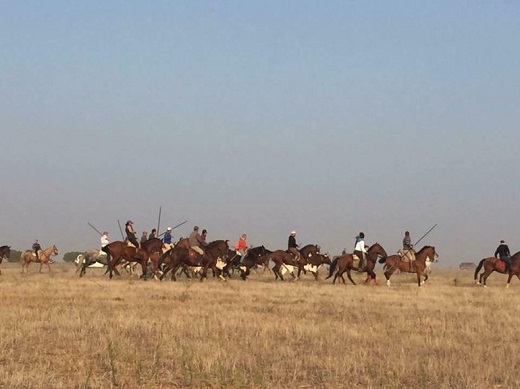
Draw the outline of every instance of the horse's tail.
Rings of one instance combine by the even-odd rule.
[[[333,274],[337,265],[338,261],[339,258],[334,258],[330,266],[329,267],[329,275],[324,279],[329,279]]]
[[[485,261],[488,258],[485,258],[481,260],[475,270],[474,275],[474,280],[477,280],[478,273],[479,273],[483,266]]]

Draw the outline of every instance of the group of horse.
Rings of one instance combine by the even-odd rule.
[[[321,254],[319,245],[309,244],[300,249],[298,259],[286,250],[268,250],[264,245],[250,248],[244,258],[229,246],[229,240],[216,240],[204,247],[204,255],[201,256],[189,246],[188,239],[181,239],[171,248],[165,251],[161,239],[154,238],[144,242],[137,248],[122,241],[113,242],[103,247],[101,254],[97,249],[84,254],[78,267],[80,277],[84,275],[87,268],[95,262],[101,262],[107,266],[106,272],[110,278],[120,273],[116,267],[122,263],[134,263],[140,265],[143,279],[153,275],[161,280],[171,272],[171,279],[175,281],[180,270],[187,273],[186,269],[195,269],[199,271],[201,281],[206,280],[209,268],[213,271],[213,275],[223,279],[231,276],[232,272],[238,272],[243,280],[247,280],[252,270],[257,268],[270,269],[277,279],[283,280],[286,273],[298,280],[302,273],[310,272],[318,281],[318,271],[324,264],[329,266],[327,279],[334,275],[333,284],[339,278],[342,282],[347,283],[342,274],[347,273],[348,279],[355,285],[351,272],[368,273],[365,282],[377,282],[374,270],[377,261],[384,264],[385,276],[389,287],[390,278],[396,270],[417,274],[417,282],[420,287],[428,278],[428,266],[430,262],[436,261],[438,257],[433,246],[425,246],[416,253],[414,261],[405,262],[399,254],[388,256],[383,247],[377,242],[368,248],[366,256],[366,265],[360,268],[358,258],[353,254],[344,254],[331,259],[328,254]],[[150,263],[151,272],[147,269]]]
[[[299,258],[284,250],[271,251],[262,246],[250,248],[243,260],[237,252],[229,247],[229,240],[217,240],[210,243],[205,247],[203,257],[191,249],[187,239],[180,239],[171,249],[164,251],[164,244],[158,237],[144,242],[137,248],[122,241],[115,241],[104,247],[102,253],[98,250],[91,250],[84,253],[78,265],[79,277],[83,276],[90,265],[97,262],[107,266],[106,272],[111,279],[114,274],[121,275],[116,266],[122,263],[133,263],[141,265],[142,277],[146,279],[149,275],[148,264],[152,266],[152,274],[162,280],[171,271],[171,280],[175,280],[178,270],[195,269],[199,270],[201,280],[205,280],[209,269],[213,269],[213,274],[221,278],[230,277],[232,271],[238,271],[242,280],[247,280],[252,269],[260,268],[271,269],[276,279],[284,280],[284,276],[287,272],[294,278],[298,278],[309,271],[318,281],[318,269],[324,265],[329,265],[327,280],[334,275],[333,284],[338,278],[345,284],[343,274],[347,273],[348,279],[355,285],[350,272],[367,273],[366,283],[372,282],[377,283],[376,275],[374,269],[377,262],[384,264],[386,283],[390,287],[390,278],[395,271],[416,273],[418,286],[422,285],[428,278],[429,263],[437,261],[438,257],[434,246],[425,246],[415,254],[415,261],[404,261],[401,255],[396,254],[388,256],[383,247],[378,242],[369,247],[366,254],[366,265],[360,268],[358,258],[353,254],[344,254],[331,259],[328,254],[322,254],[318,245],[310,244],[301,248]],[[494,257],[483,258],[475,268],[474,277],[476,283],[486,285],[487,279],[492,272],[508,274],[507,287],[509,287],[512,277],[516,275],[520,281],[520,251],[511,256],[511,265],[507,268],[504,262]],[[31,249],[21,253],[22,272],[28,272],[28,267],[31,262],[40,263],[40,273],[44,264],[51,270],[52,256],[59,253],[55,244],[40,251],[38,257]],[[10,258],[10,246],[0,246],[0,263]]]

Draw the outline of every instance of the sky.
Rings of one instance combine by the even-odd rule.
[[[208,240],[228,239],[234,244],[242,233],[248,233],[248,243],[274,249],[286,248],[290,230],[296,230],[299,246],[314,243],[333,255],[352,250],[355,236],[363,230],[368,245],[379,241],[389,254],[399,250],[405,230],[410,230],[413,242],[437,225],[418,245],[435,245],[442,267],[491,256],[502,238],[514,252],[519,251],[520,79],[520,3],[516,1],[229,1],[27,1],[0,1],[0,184],[0,242],[19,250],[28,249],[36,238],[46,247],[55,243],[61,254],[99,247],[99,235],[86,223],[110,232],[111,240],[121,239],[118,223],[131,219],[138,234],[156,227],[161,206],[161,229],[189,220],[174,231],[175,238],[188,235],[195,224],[208,230]]]

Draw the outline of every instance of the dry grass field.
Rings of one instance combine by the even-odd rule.
[[[275,282],[271,274],[255,274],[246,282],[237,279],[221,282],[211,279],[204,283],[182,279],[177,282],[139,281],[128,276],[110,281],[102,275],[103,269],[89,269],[85,278],[77,279],[74,265],[54,263],[52,273],[37,274],[38,267],[32,264],[28,275],[21,275],[19,264],[3,264],[0,278],[1,314],[0,339],[0,388],[7,388],[300,388],[511,388],[520,387],[517,326],[520,301],[520,283],[515,279],[510,289],[505,288],[505,275],[492,274],[487,289],[473,285],[471,272],[434,270],[428,284],[418,289],[413,275],[394,275],[392,287],[359,285],[330,285],[330,280],[315,282],[310,275],[300,281]],[[375,271],[383,277],[379,264]],[[355,279],[361,282],[363,278],[356,274]]]

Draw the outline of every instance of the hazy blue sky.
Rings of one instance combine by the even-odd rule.
[[[335,255],[345,248],[352,251],[355,234],[364,230],[368,243],[380,242],[390,253],[399,248],[404,230],[409,229],[415,241],[435,223],[439,226],[420,244],[436,245],[444,264],[454,265],[492,255],[500,239],[506,239],[514,253],[520,249],[519,223],[520,67],[520,1],[99,1],[0,1],[0,62],[1,172],[0,243],[26,250],[37,237],[45,247],[55,243],[62,252],[98,247],[99,239],[87,222],[120,238],[117,222],[132,219],[139,233],[157,225],[158,207],[162,205],[162,228],[189,219],[189,223],[175,231],[175,237],[186,236],[195,224],[209,230],[209,240],[228,238],[234,243],[246,231],[250,243],[276,249],[285,247],[290,230],[296,229],[299,244],[316,243]]]

